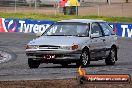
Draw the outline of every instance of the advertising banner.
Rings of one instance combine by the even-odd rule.
[[[111,27],[115,30],[117,35],[121,37],[132,37],[132,24],[128,24],[118,23],[110,23]]]
[[[42,21],[43,20],[35,20],[23,19],[25,20],[17,19],[10,19],[0,18],[0,32],[16,32],[31,33],[44,32],[50,25],[54,23],[54,21],[50,21],[46,20]]]
[[[42,20],[37,20],[23,19],[24,20],[20,19],[10,19],[0,18],[0,32],[18,32],[29,33],[33,33],[42,32],[42,33],[51,25],[56,21]],[[109,23],[118,36],[123,37],[132,37],[132,24],[116,23]]]

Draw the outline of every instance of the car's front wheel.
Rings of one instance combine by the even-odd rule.
[[[83,50],[81,56],[80,57],[80,61],[79,61],[75,64],[78,66],[84,66],[82,67],[89,65],[90,64],[90,60],[88,50]]]
[[[31,68],[38,68],[40,64],[40,60],[33,60],[32,58],[28,58],[28,66]]]
[[[105,59],[106,66],[107,65],[114,65],[116,61],[117,55],[117,50],[115,48],[111,48],[108,58]]]

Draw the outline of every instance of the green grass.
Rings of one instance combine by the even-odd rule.
[[[50,15],[41,14],[33,13],[0,13],[0,18],[12,18],[25,19],[29,19],[44,20],[56,20],[57,22],[57,20],[72,19],[93,19],[104,20],[110,22],[117,22],[128,23],[132,23],[132,17],[113,17],[99,16],[77,16],[63,15],[59,14],[55,15],[50,14]]]

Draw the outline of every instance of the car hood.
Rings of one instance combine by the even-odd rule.
[[[83,37],[69,36],[42,36],[40,37],[35,39],[31,41],[30,41],[28,45],[55,45],[60,46],[65,45],[63,46],[67,45],[71,46],[73,44],[79,44],[86,40],[88,37]]]

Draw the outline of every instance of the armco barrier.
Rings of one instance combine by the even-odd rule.
[[[16,32],[31,33],[44,32],[49,26],[55,22],[56,21],[42,20],[37,20],[23,19],[24,20],[20,19],[10,19],[0,18],[0,32]],[[116,32],[118,36],[125,37],[132,37],[132,24],[115,23],[114,23],[110,23],[110,24],[112,27]]]

